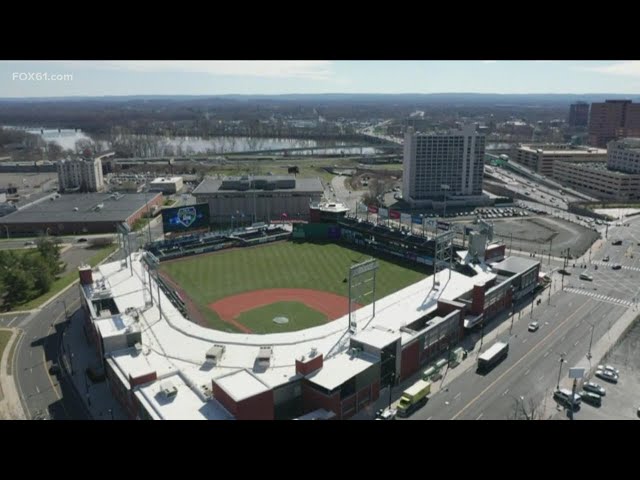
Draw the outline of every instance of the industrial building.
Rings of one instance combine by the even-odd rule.
[[[446,358],[451,349],[465,334],[466,330],[510,306],[515,294],[531,291],[538,277],[540,262],[526,260],[523,265],[506,262],[493,269],[482,261],[469,263],[470,276],[448,268],[377,301],[357,310],[350,325],[348,315],[326,324],[296,332],[259,335],[230,333],[205,328],[187,320],[168,298],[162,285],[157,286],[149,253],[140,251],[130,255],[126,262],[107,263],[92,271],[90,267],[80,267],[80,291],[88,335],[102,358],[110,388],[131,418],[144,419],[283,419],[313,416],[323,410],[323,418],[348,419],[378,399],[382,389],[408,378],[431,362]]]
[[[232,176],[219,179],[207,177],[193,190],[192,195],[196,197],[198,203],[209,202],[211,223],[230,224],[242,217],[256,221],[268,221],[285,217],[292,219],[307,219],[309,212],[309,204],[319,202],[322,198],[324,191],[320,178],[297,178],[293,175],[281,176],[270,176]]]
[[[58,179],[60,192],[98,192],[104,190],[104,182],[101,158],[98,157],[94,158],[84,158],[60,160],[57,164]]]
[[[602,162],[604,164],[607,160],[607,153],[606,149],[593,148],[576,146],[568,144],[524,144],[512,150],[511,159],[514,161],[540,174],[550,177],[554,177],[554,166],[557,161]]]
[[[168,194],[174,194],[182,190],[183,186],[184,186],[182,177],[177,176],[175,177],[160,177],[153,180],[150,184],[150,191],[157,191]]]
[[[476,133],[476,126],[467,124],[462,130],[443,133],[416,133],[409,127],[405,135],[403,167],[403,197],[413,207],[431,207],[435,201],[452,200],[451,205],[457,200],[477,198],[482,196],[482,188],[484,161],[485,137]]]
[[[76,194],[54,194],[50,199],[37,202],[0,218],[0,232],[9,237],[15,235],[37,235],[45,233],[56,235],[73,235],[93,233],[115,233],[117,224],[126,223],[131,226],[139,219],[150,212],[154,212],[161,207],[163,199],[161,193],[141,194],[74,193]]]

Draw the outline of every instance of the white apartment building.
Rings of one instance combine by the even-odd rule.
[[[485,137],[476,133],[475,125],[466,125],[460,130],[456,130],[445,133],[416,133],[410,127],[405,134],[403,169],[403,196],[413,206],[429,205],[433,200],[442,200],[446,194],[447,198],[470,197],[479,197],[482,193],[484,162]]]
[[[59,188],[60,191],[70,191],[93,192],[102,191],[104,187],[104,182],[102,170],[102,164],[100,158],[92,159],[74,159],[60,160],[57,165]]]

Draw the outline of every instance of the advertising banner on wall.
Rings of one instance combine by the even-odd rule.
[[[163,229],[165,233],[169,232],[186,231],[196,229],[205,228],[209,226],[209,203],[165,209],[162,210]]]

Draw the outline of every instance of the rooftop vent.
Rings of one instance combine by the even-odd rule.
[[[163,395],[165,399],[171,399],[177,395],[178,390],[176,386],[170,381],[163,381],[160,386],[162,394]]]
[[[134,346],[136,353],[137,354],[143,353],[142,352],[143,348],[141,344],[142,343],[136,343]]]
[[[317,347],[311,347],[310,358],[312,358],[316,356],[318,352],[317,349]]]
[[[263,367],[269,367],[271,358],[273,349],[272,346],[261,346],[257,358],[258,364]]]
[[[221,359],[226,349],[225,345],[214,344],[206,353],[206,362],[218,363]]]

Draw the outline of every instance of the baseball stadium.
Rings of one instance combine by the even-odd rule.
[[[382,211],[362,219],[339,204],[310,205],[310,222],[293,223],[282,221],[214,233],[191,233],[187,228],[182,236],[146,245],[144,249],[132,251],[123,232],[124,260],[96,268],[80,267],[80,288],[87,333],[99,352],[110,388],[132,419],[235,419],[350,418],[371,408],[385,391],[424,368],[451,359],[453,347],[471,330],[538,286],[540,263],[530,259],[504,259],[504,245],[486,245],[492,233],[480,228],[429,234],[409,221],[391,223]],[[167,225],[178,215],[189,226],[204,210],[197,206],[189,212],[167,212]]]

